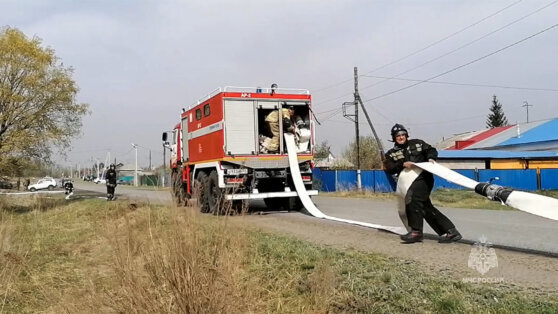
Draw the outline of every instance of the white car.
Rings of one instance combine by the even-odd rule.
[[[52,190],[57,186],[56,180],[55,179],[48,177],[44,177],[46,178],[39,179],[37,183],[28,185],[28,190],[32,191],[33,192],[37,190],[45,189]]]
[[[96,184],[106,184],[106,180],[103,178],[97,178],[92,181]]]

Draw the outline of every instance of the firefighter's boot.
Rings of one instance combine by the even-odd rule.
[[[401,240],[406,243],[409,243],[422,242],[423,238],[423,235],[421,231],[413,230],[413,231],[406,233],[408,234],[402,235],[400,236]]]
[[[448,232],[440,236],[438,243],[447,243],[456,242],[462,239],[462,236],[456,228],[452,228],[447,231]]]

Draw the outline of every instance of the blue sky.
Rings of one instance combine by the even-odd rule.
[[[479,38],[552,2],[535,0],[467,1],[418,0],[414,1],[214,1],[122,1],[0,0],[0,20],[4,26],[17,27],[28,35],[41,37],[45,45],[53,48],[63,63],[74,68],[74,77],[81,89],[77,100],[91,104],[92,114],[84,119],[83,135],[74,142],[65,164],[85,164],[92,158],[104,159],[108,150],[119,161],[130,162],[134,160],[132,141],[152,150],[154,164],[162,164],[161,131],[170,129],[178,122],[180,110],[215,88],[225,86],[268,86],[275,82],[281,87],[310,89],[314,100],[314,110],[323,124],[317,128],[317,141],[328,140],[335,153],[340,153],[354,135],[354,125],[339,113],[331,117],[344,101],[352,101],[353,67],[358,66],[361,75],[408,55],[509,6],[501,12],[419,53],[369,74],[375,76],[392,77],[467,44],[471,44],[446,56],[400,76],[406,79],[426,79],[488,54],[557,23],[558,5],[554,4],[483,39]],[[453,134],[484,128],[492,96],[497,95],[510,122],[524,122],[526,117],[523,101],[529,101],[529,120],[534,121],[558,116],[555,105],[558,92],[488,87],[478,87],[425,83],[385,97],[377,97],[413,83],[409,81],[392,80],[368,87],[381,79],[361,76],[360,83],[362,99],[377,99],[365,103],[378,133],[387,145],[389,128],[396,122],[406,125],[413,136],[434,143]],[[558,27],[476,63],[435,79],[444,82],[556,89]],[[143,148],[138,153],[142,165],[147,165],[148,153]],[[361,135],[371,134],[362,115]]]

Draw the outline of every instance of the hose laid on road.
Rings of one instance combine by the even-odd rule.
[[[435,162],[423,162],[414,164],[417,166],[410,169],[404,169],[399,176],[396,193],[398,194],[399,204],[399,213],[404,225],[408,228],[406,220],[404,199],[407,191],[411,184],[423,170],[434,174],[448,181],[473,190],[477,193],[490,199],[525,212],[554,220],[558,220],[558,199],[532,193],[517,191],[510,188],[503,187],[495,184],[481,183],[460,174]]]
[[[405,234],[406,232],[405,227],[387,226],[369,223],[334,217],[326,215],[319,210],[312,201],[307,193],[303,182],[301,176],[298,162],[297,153],[294,137],[292,134],[285,133],[284,135],[287,145],[287,149],[291,173],[296,190],[301,201],[307,211],[313,216],[319,218],[362,226],[377,229],[388,231],[397,234]]]
[[[66,191],[45,191],[37,190],[39,191],[31,192],[11,192],[9,193],[1,192],[0,195],[19,196],[20,195],[39,194],[52,194],[63,193]]]

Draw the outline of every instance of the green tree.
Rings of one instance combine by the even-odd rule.
[[[78,88],[72,77],[73,69],[64,66],[55,55],[54,49],[41,46],[42,40],[36,37],[28,38],[18,29],[7,27],[0,30],[0,160],[7,158],[26,158],[49,161],[54,147],[64,154],[63,149],[68,147],[72,138],[79,135],[82,124],[81,120],[84,115],[88,113],[88,104],[76,103],[76,96]]]
[[[507,126],[508,124],[507,118],[506,118],[501,104],[497,99],[496,95],[493,95],[493,97],[492,104],[490,108],[490,112],[488,116],[486,124],[487,128],[494,128],[503,126]]]
[[[314,159],[319,160],[325,159],[329,157],[330,151],[331,146],[329,144],[327,140],[325,140],[320,143],[314,147]]]
[[[382,166],[380,155],[377,143],[373,136],[366,136],[364,137],[360,137],[359,143],[360,147],[360,161],[361,169],[380,169]],[[343,157],[356,166],[357,164],[357,154],[356,141],[352,141],[348,146],[343,153]]]

